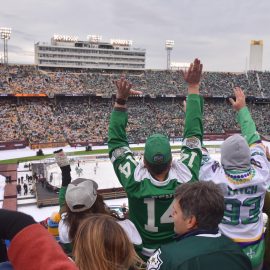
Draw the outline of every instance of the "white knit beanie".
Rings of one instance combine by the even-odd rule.
[[[221,163],[224,169],[227,170],[246,170],[250,168],[251,153],[250,152],[249,146],[246,141],[241,135],[237,134],[232,136],[231,136],[225,140],[221,147]]]

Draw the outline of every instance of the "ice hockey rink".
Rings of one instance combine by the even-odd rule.
[[[102,156],[69,156],[71,164],[71,172],[72,180],[80,177],[83,178],[90,178],[98,183],[99,189],[119,187],[121,186],[116,176],[109,158]],[[38,221],[45,219],[53,213],[59,210],[59,206],[55,206],[39,208],[35,205],[35,197],[30,195],[26,196],[22,195],[18,197],[18,210],[31,215]],[[48,180],[52,185],[60,187],[61,185],[61,171],[57,164],[54,161],[54,159],[46,160],[47,159],[38,162],[44,162],[48,163],[46,172],[46,176]],[[5,159],[17,157],[21,156],[22,157],[29,155],[29,156],[34,155],[30,152],[34,150],[26,151],[24,148],[22,151],[18,150],[13,150],[5,155]],[[208,149],[212,157],[220,162],[220,147],[218,146],[215,148],[210,148]],[[123,199],[106,200],[107,205],[122,205],[123,203],[127,203],[127,198],[121,198]],[[29,175],[29,171],[25,170],[25,163],[20,163],[18,169],[18,177]],[[0,208],[2,207],[3,191],[5,183],[4,178],[0,176]],[[219,145],[223,142],[209,141],[206,145]],[[50,154],[57,149],[44,149],[44,154]],[[66,152],[74,151],[76,149],[69,147],[64,148],[65,153]],[[173,154],[173,158],[179,158],[179,154]],[[3,159],[3,152],[0,152],[0,159]],[[138,162],[141,157],[140,154],[136,158]],[[269,146],[269,143],[265,144]]]
[[[70,159],[74,161],[71,162],[71,176],[72,180],[79,178],[84,178],[91,179],[97,182],[100,189],[112,188],[121,186],[114,172],[112,164],[108,158],[101,158],[90,160],[86,160],[79,156],[77,157],[73,157]],[[46,177],[48,180],[48,182],[54,186],[61,187],[61,171],[59,167],[55,162],[51,165],[47,165],[47,173]]]
[[[80,159],[83,157],[75,157],[75,161],[71,162],[71,176],[73,180],[77,178],[89,178],[97,182],[100,189],[121,187],[121,186],[114,172],[112,164],[108,158],[100,158],[92,160],[86,160]],[[50,183],[54,186],[61,187],[61,171],[58,165],[56,163],[47,166],[47,178]],[[220,158],[220,153],[215,152],[210,155],[219,162]],[[178,159],[180,154],[173,154],[173,158]],[[135,159],[139,162],[141,158],[136,156]]]

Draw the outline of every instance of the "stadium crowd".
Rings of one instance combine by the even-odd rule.
[[[124,77],[114,82],[117,89],[114,105],[105,107],[111,109],[108,132],[108,143],[109,155],[116,174],[127,194],[129,205],[129,214],[123,220],[106,208],[95,181],[81,178],[71,181],[71,169],[69,159],[61,149],[54,152],[56,161],[62,172],[62,183],[59,193],[60,212],[48,219],[46,227],[47,231],[30,216],[17,212],[0,209],[0,265],[1,269],[33,270],[38,268],[56,270],[60,269],[129,270],[147,269],[152,270],[216,269],[255,270],[269,269],[269,224],[263,223],[263,211],[270,215],[270,194],[268,190],[270,183],[269,153],[263,145],[250,111],[255,109],[251,105],[246,107],[246,96],[240,87],[234,87],[234,99],[230,98],[231,110],[221,111],[227,117],[236,116],[236,120],[241,130],[241,135],[235,134],[226,139],[221,147],[221,162],[214,161],[203,144],[203,111],[205,106],[199,88],[202,76],[202,64],[196,58],[184,75],[184,80],[188,85],[188,93],[186,104],[182,107],[171,102],[160,107],[152,100],[145,103],[157,117],[157,129],[153,132],[158,132],[161,127],[169,128],[166,121],[174,118],[160,120],[164,114],[178,109],[183,119],[183,141],[180,159],[173,159],[168,137],[158,133],[147,136],[143,160],[137,162],[130,148],[126,135],[132,131],[127,125],[128,119],[146,134],[146,130],[136,120],[137,115],[145,113],[135,99],[127,104],[128,95],[139,94]],[[206,106],[215,116],[217,108],[216,103]],[[69,112],[65,104],[61,103],[59,113]],[[7,251],[3,240],[10,240],[11,244]],[[173,107],[172,111],[165,109],[166,105]],[[145,119],[152,119],[150,113]],[[57,239],[50,237],[49,232]],[[223,108],[223,100],[219,105]],[[126,107],[132,107],[128,112]],[[68,117],[74,118],[72,114]]]
[[[107,141],[107,130],[110,112],[113,103],[114,83],[121,73],[120,71],[89,71],[85,70],[75,73],[67,70],[49,71],[37,70],[35,66],[23,65],[10,65],[8,69],[0,64],[0,93],[4,96],[8,94],[46,94],[50,98],[10,98],[2,97],[0,101],[1,116],[3,120],[0,124],[1,129],[0,142],[4,142],[16,140],[27,140],[32,143],[67,142],[84,142],[88,141],[101,143]],[[133,142],[144,141],[149,134],[163,130],[169,137],[180,137],[183,130],[183,107],[182,102],[186,94],[187,85],[182,74],[178,71],[168,71],[146,70],[145,71],[127,72],[126,77],[133,85],[133,89],[141,91],[144,96],[130,99],[129,108],[132,112],[129,122],[129,140]],[[269,112],[269,105],[256,102],[254,97],[261,98],[270,97],[269,91],[270,83],[270,73],[250,71],[246,73],[204,72],[201,83],[201,94],[206,97],[204,114],[205,122],[205,133],[222,133],[228,130],[240,129],[236,123],[231,109],[225,98],[232,95],[233,86],[239,86],[244,90],[247,96],[254,96],[247,102],[259,131],[263,134],[269,134],[270,128],[267,124],[270,120],[267,116]],[[72,97],[57,96],[57,94],[71,95]],[[79,97],[75,95],[89,95]]]
[[[61,94],[88,94],[110,96],[115,93],[113,83],[119,76],[122,72],[116,71],[112,72],[108,71],[82,70],[76,73],[63,70],[54,72],[50,71],[38,70],[35,66],[19,65],[9,66],[8,71],[2,64],[0,67],[0,93],[10,94],[15,93],[44,93],[48,95]],[[244,90],[247,96],[264,97],[270,97],[269,87],[270,83],[270,72],[260,72],[250,71],[246,73],[212,72],[205,72],[202,79],[202,95],[211,96],[229,96],[234,86],[239,86]],[[146,71],[129,72],[125,72],[127,79],[133,83],[133,87],[147,95],[186,95],[186,84],[182,75],[179,71],[145,70]]]
[[[2,131],[0,135],[0,142],[26,139],[32,142],[44,143],[55,142],[97,142],[102,143],[107,141],[107,135],[110,111],[113,103],[113,99],[96,97],[85,98],[66,97],[56,100],[37,98],[14,100],[4,100],[0,101],[0,113],[3,120],[0,125]],[[177,98],[160,98],[138,97],[136,98],[130,98],[129,103],[130,116],[129,120],[128,133],[130,142],[137,142],[144,141],[148,135],[156,132],[160,132],[164,133],[170,137],[181,137],[184,123],[183,99]],[[205,103],[204,118],[205,122],[204,129],[205,133],[223,133],[229,130],[239,130],[232,110],[228,102],[224,99],[206,99]],[[249,102],[248,106],[260,133],[265,134],[270,134],[270,118],[268,117],[270,109],[270,104],[261,104]]]
[[[91,113],[91,99],[84,103],[55,102],[53,106],[47,101],[31,105],[28,101],[17,104],[15,112],[22,124],[28,129],[24,116],[34,119],[34,128],[39,130],[36,134],[30,134],[42,140],[42,135],[46,130],[39,129],[38,123],[44,121],[46,113],[50,119],[46,128],[53,125],[56,133],[63,129],[63,134],[75,129],[85,128],[89,120],[100,121],[107,108],[110,116],[108,127],[108,143],[109,155],[116,174],[127,195],[129,204],[129,214],[122,219],[106,207],[95,180],[81,178],[71,181],[71,169],[69,159],[61,149],[54,152],[56,162],[62,171],[62,183],[59,193],[60,211],[47,220],[47,224],[37,224],[31,216],[18,212],[0,209],[0,269],[30,270],[34,269],[127,270],[156,270],[213,269],[256,270],[269,269],[269,223],[263,224],[263,211],[270,215],[269,201],[270,197],[268,190],[270,183],[269,151],[263,145],[250,111],[256,112],[253,102],[247,108],[245,92],[239,87],[234,88],[234,99],[230,98],[231,109],[224,109],[224,100],[211,102],[205,106],[200,91],[200,84],[202,77],[202,65],[199,59],[195,59],[183,76],[188,86],[186,104],[179,104],[173,99],[161,104],[154,99],[144,100],[136,98],[127,103],[129,95],[140,95],[139,91],[132,89],[132,84],[123,77],[114,82],[117,89],[115,102],[109,106],[110,99],[100,104],[101,109],[97,115]],[[204,122],[213,126],[219,108],[226,119],[235,117],[242,134],[235,134],[226,139],[221,146],[221,162],[214,161],[203,144],[203,116],[204,106],[211,115],[206,114]],[[141,129],[143,136],[147,136],[143,160],[137,162],[129,146],[127,134],[132,133],[131,125],[136,129]],[[173,159],[168,137],[157,132],[164,131],[175,132],[176,126],[183,125],[181,132],[183,137],[180,159]],[[85,122],[78,126],[76,120],[77,114],[84,112]],[[144,126],[155,126],[154,133],[150,137]],[[59,126],[63,114],[72,121]],[[5,239],[12,242],[7,250]],[[99,127],[94,132],[101,135]],[[142,114],[145,122],[140,123]],[[14,119],[14,113],[6,112],[11,115]],[[235,123],[229,123],[230,129]],[[151,115],[155,115],[155,123]],[[222,124],[222,129],[228,128]]]
[[[0,123],[1,130],[0,141],[6,141],[19,140],[24,137],[20,123],[17,114],[15,109],[14,111],[14,106],[17,106],[16,105],[9,101],[4,100],[0,100],[0,109],[1,125]]]

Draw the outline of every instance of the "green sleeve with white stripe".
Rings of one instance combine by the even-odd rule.
[[[123,111],[113,110],[111,114],[109,129],[108,136],[108,142],[109,152],[110,158],[114,149],[122,147],[127,147],[129,146],[126,134],[126,128],[128,120],[128,115],[126,111]]]
[[[203,99],[200,95],[194,94],[190,94],[187,98],[187,104],[185,124],[184,131],[184,138],[195,137],[197,137],[202,143],[203,131],[202,115],[203,113]]]
[[[108,139],[109,155],[114,167],[115,172],[121,184],[127,192],[133,192],[137,191],[138,183],[134,181],[134,173],[137,163],[133,158],[133,154],[129,148],[129,145],[127,139],[126,133],[126,129],[128,118],[127,112],[123,111],[113,110],[111,114]]]
[[[190,94],[187,98],[187,104],[185,124],[184,131],[184,139],[182,148],[181,153],[181,160],[189,169],[192,175],[192,180],[198,180],[201,163],[202,155],[201,147],[203,135],[203,125],[202,121],[203,109],[203,98],[199,95],[194,94]]]
[[[238,111],[236,119],[240,126],[242,135],[243,135],[249,145],[261,140],[260,136],[257,131],[256,128],[255,124],[253,120],[247,107],[246,106],[244,107]]]

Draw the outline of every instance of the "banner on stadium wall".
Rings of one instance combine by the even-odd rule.
[[[94,146],[103,146],[104,144],[104,142],[103,141],[97,142],[89,141],[91,142],[87,141],[89,142],[69,142],[69,145],[72,147],[79,147]]]
[[[21,141],[15,140],[17,141],[1,142],[0,143],[0,150],[6,150],[19,149],[24,148],[29,145],[27,141]]]
[[[62,147],[66,146],[69,143],[65,142],[52,142],[50,143],[30,143],[30,148],[33,149],[51,148]]]
[[[62,94],[56,94],[53,96],[58,97],[89,97],[94,95],[86,94],[67,94],[69,93],[65,94],[64,93]]]
[[[86,96],[91,96],[88,94],[65,94],[63,95],[68,97],[69,96],[74,96],[81,97],[81,96],[85,97]]]
[[[13,96],[13,94],[6,94],[2,93],[1,95],[0,93],[0,96],[5,97],[9,96]]]
[[[12,96],[19,97],[47,97],[47,94],[40,93],[38,94],[33,94],[35,93],[31,94],[27,94],[21,93],[23,94],[15,94]]]

